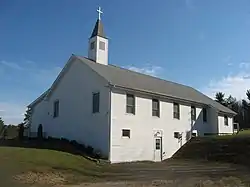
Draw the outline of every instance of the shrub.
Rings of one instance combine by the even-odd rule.
[[[78,146],[78,142],[75,140],[71,140],[70,143],[71,145],[77,147]]]
[[[43,139],[43,128],[42,124],[39,124],[37,134],[38,139],[41,139],[39,140]]]
[[[100,150],[98,150],[94,151],[94,155],[93,153],[94,158],[100,159],[101,157],[102,159],[102,155]]]
[[[61,140],[61,141],[65,143],[69,143],[71,142],[67,139],[62,137]]]
[[[87,155],[91,155],[89,156],[93,155],[93,152],[94,150],[92,146],[87,146],[85,150]]]

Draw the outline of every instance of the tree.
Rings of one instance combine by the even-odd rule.
[[[0,132],[1,130],[4,126],[4,122],[0,116]]]
[[[221,92],[217,92],[215,96],[215,100],[221,104],[225,105],[225,97],[224,99],[225,94]]]
[[[233,109],[237,103],[237,102],[236,98],[231,95],[229,95],[229,96],[225,101],[225,105],[231,109],[233,110]]]
[[[24,123],[23,121],[24,125],[24,126],[29,127],[30,127],[31,122],[31,118],[32,112],[31,108],[28,108],[26,111],[24,119]]]
[[[246,91],[246,95],[249,101],[250,101],[250,89]]]
[[[241,106],[242,120],[242,127],[246,128],[247,126],[247,122],[249,117],[248,116],[248,109],[249,111],[248,102],[244,99],[243,98]]]
[[[18,131],[18,136],[19,140],[23,140],[24,134],[24,123],[22,123],[17,126],[19,126]]]

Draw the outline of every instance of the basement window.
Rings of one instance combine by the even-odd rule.
[[[130,138],[130,130],[128,129],[122,129],[122,137],[126,137]]]

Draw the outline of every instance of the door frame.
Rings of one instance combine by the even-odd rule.
[[[162,139],[163,141],[163,134],[162,130],[158,130],[154,132],[154,135],[153,140],[154,138],[153,142],[153,146],[154,150],[153,148],[154,152],[154,160],[157,160],[155,159],[156,145],[156,139],[160,139],[160,161],[164,160],[163,159],[163,144],[162,146],[163,142]]]

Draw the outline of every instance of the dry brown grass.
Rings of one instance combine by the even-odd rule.
[[[65,183],[66,181],[66,177],[64,174],[57,172],[46,172],[48,173],[40,172],[34,172],[30,171],[30,172],[25,173],[14,176],[14,180],[16,180],[21,183],[30,184],[47,185],[61,185]]]

